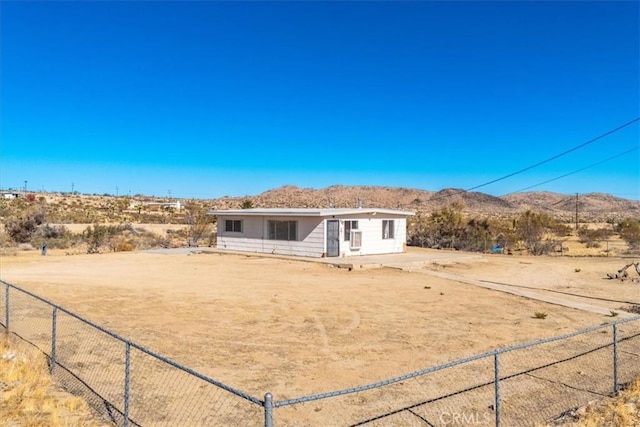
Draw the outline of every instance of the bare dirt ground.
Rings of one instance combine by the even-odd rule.
[[[54,250],[45,258],[33,251],[0,258],[1,278],[43,296],[122,335],[227,384],[259,397],[270,391],[279,400],[369,383],[498,347],[564,333],[612,320],[605,316],[515,296],[425,274],[386,269],[348,271],[317,263],[234,255],[122,253],[66,256]],[[541,287],[594,297],[593,303],[617,310],[625,301],[640,302],[640,284],[605,280],[606,273],[616,271],[629,260],[614,258],[523,257],[485,256],[483,261],[437,267],[459,275],[534,287]],[[548,313],[546,320],[533,318],[536,311]]]
[[[490,262],[468,262],[449,265],[431,265],[424,268],[431,270],[442,271],[455,275],[492,284],[504,284],[513,289],[532,290],[539,294],[560,298],[564,300],[594,305],[618,312],[629,308],[634,304],[640,304],[640,278],[632,265],[627,271],[629,276],[626,280],[608,280],[606,273],[615,273],[624,266],[634,261],[630,258],[564,257],[564,259],[544,257],[527,257],[495,255],[490,257],[486,256],[480,261],[490,260]]]

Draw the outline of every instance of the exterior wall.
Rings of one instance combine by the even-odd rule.
[[[406,218],[402,216],[377,215],[364,218],[356,215],[342,216],[338,218],[278,216],[226,216],[218,215],[218,225],[217,244],[218,248],[253,253],[265,253],[312,257],[321,257],[326,255],[326,221],[340,219],[340,257],[395,253],[404,252],[406,241]],[[268,220],[298,221],[298,241],[268,240]],[[362,231],[362,244],[360,249],[350,249],[350,242],[344,240],[344,220],[358,220],[358,230]],[[225,220],[243,220],[243,233],[225,231]],[[383,239],[382,226],[384,220],[394,220],[394,239]]]
[[[341,218],[340,231],[341,231],[340,242],[340,250],[341,256],[356,256],[395,253],[401,253],[405,251],[406,237],[406,218],[400,217],[375,216],[367,218]],[[350,249],[350,242],[344,240],[344,219],[358,220],[358,228],[362,233],[362,243],[360,249]],[[382,228],[383,220],[394,220],[394,239],[383,239]]]
[[[321,217],[271,217],[249,216],[245,217],[237,216],[218,216],[218,225],[217,244],[218,248],[246,252],[280,254],[313,257],[322,257],[325,251],[325,223]],[[268,240],[268,220],[298,221],[298,241]],[[225,223],[228,219],[243,221],[243,233],[224,231]]]

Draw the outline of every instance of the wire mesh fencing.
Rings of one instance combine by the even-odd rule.
[[[640,318],[631,318],[582,330],[566,335],[505,348],[462,359],[370,385],[316,395],[274,402],[274,425],[298,426],[317,425],[362,426],[539,426],[562,417],[566,413],[591,401],[610,396],[640,375]]]
[[[463,407],[469,415],[484,420],[496,417],[491,409],[494,401],[493,353],[479,355],[361,387],[283,401],[275,401],[274,425],[301,426],[315,425],[376,426],[410,426],[439,425],[456,415]]]
[[[640,317],[624,319],[555,337],[498,349],[363,386],[289,399],[280,399],[267,393],[259,399],[199,373],[116,334],[19,287],[0,280],[0,326],[40,349],[48,357],[52,375],[68,391],[84,398],[98,413],[118,426],[353,426],[538,426],[558,419],[570,411],[591,401],[612,395],[640,376]]]
[[[5,329],[38,348],[48,357],[51,374],[67,391],[84,398],[91,407],[105,419],[119,426],[191,426],[232,425],[255,426],[264,424],[264,402],[258,399],[192,370],[89,321],[32,293],[2,281],[3,286],[0,302],[0,323]]]
[[[600,399],[611,394],[613,390],[613,350],[611,327],[587,332],[558,341],[544,342],[532,347],[520,348],[500,354],[500,375],[501,419],[504,425],[513,425],[534,426],[557,417],[569,408],[574,408],[596,399]]]

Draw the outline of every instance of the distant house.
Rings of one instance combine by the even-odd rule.
[[[404,252],[406,243],[406,218],[414,213],[404,211],[373,208],[338,209],[255,209],[224,210],[212,211],[208,214],[217,216],[217,248],[245,252],[279,254],[310,257],[334,257],[397,253]]]
[[[16,199],[20,197],[20,194],[16,192],[3,192],[2,194],[2,198],[7,199]]]
[[[177,210],[181,210],[183,206],[179,200],[171,202],[139,202],[135,201],[130,203],[129,209],[135,209],[144,206],[150,207],[151,209],[155,208],[159,210],[160,209],[167,209],[172,208]]]

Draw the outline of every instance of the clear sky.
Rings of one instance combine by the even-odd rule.
[[[335,184],[399,186],[436,191],[448,187],[469,189],[553,157],[640,116],[640,5],[638,1],[437,2],[331,1],[189,2],[145,1],[36,2],[1,1],[0,6],[1,114],[0,187],[38,190],[82,192],[207,198],[256,194],[281,185],[320,188]],[[605,192],[631,199],[640,199],[640,127],[638,122],[531,170],[477,189],[493,195],[507,194],[584,168],[588,169],[531,189],[566,193]]]

